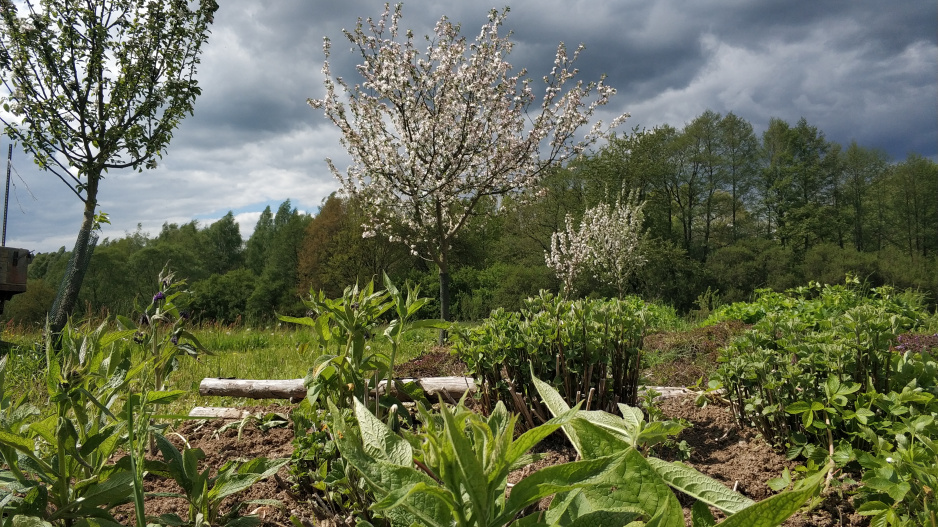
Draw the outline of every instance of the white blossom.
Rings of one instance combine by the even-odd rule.
[[[577,71],[574,64],[582,46],[570,56],[562,42],[558,47],[552,72],[543,78],[546,85],[539,105],[534,86],[524,70],[516,71],[507,60],[514,44],[500,31],[509,10],[490,12],[488,21],[472,42],[459,35],[459,26],[442,17],[420,51],[411,31],[399,36],[401,6],[387,6],[380,20],[359,20],[355,29],[344,32],[363,61],[356,67],[362,82],[352,85],[333,75],[329,62],[331,42],[324,40],[325,97],[308,101],[340,129],[342,141],[354,163],[343,173],[327,160],[330,169],[342,184],[346,193],[360,199],[369,215],[367,229],[390,237],[392,229],[414,252],[437,263],[445,273],[449,245],[483,198],[537,187],[546,170],[576,155],[607,133],[599,122],[578,140],[575,131],[592,120],[596,110],[607,103],[615,91],[603,82],[574,81]],[[619,116],[613,123],[618,124],[627,116]]]
[[[621,196],[612,207],[607,203],[601,203],[585,212],[578,227],[574,227],[571,216],[567,214],[565,230],[552,235],[550,252],[545,254],[546,263],[562,281],[565,295],[570,294],[575,279],[583,271],[588,270],[599,280],[617,287],[620,297],[631,274],[647,260],[641,252],[643,213],[644,202],[638,204],[636,195],[633,191],[627,196]]]

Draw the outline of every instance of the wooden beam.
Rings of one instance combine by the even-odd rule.
[[[222,396],[241,397],[257,399],[291,399],[298,400],[304,398],[307,391],[302,379],[266,380],[232,379],[204,378],[200,384],[199,393],[203,396]],[[471,377],[436,377],[434,378],[413,378],[397,379],[397,382],[405,384],[412,382],[416,382],[431,400],[435,400],[438,394],[443,396],[443,399],[456,401],[466,393],[474,393],[477,387]],[[385,394],[386,381],[381,381],[378,386],[377,393]],[[396,396],[401,396],[396,387],[392,391]]]

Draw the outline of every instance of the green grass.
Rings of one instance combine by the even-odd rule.
[[[291,325],[276,323],[266,327],[256,328],[221,326],[212,326],[196,329],[194,333],[200,341],[213,354],[200,356],[196,359],[180,356],[178,369],[169,375],[168,388],[186,390],[188,394],[166,409],[167,414],[185,415],[193,406],[244,406],[274,404],[285,400],[259,400],[229,397],[202,397],[197,393],[202,379],[209,377],[233,377],[241,379],[289,379],[304,378],[318,352],[311,331]],[[44,382],[45,357],[39,345],[42,335],[37,332],[3,332],[3,340],[11,344],[0,353],[10,353],[6,370],[7,386],[26,386],[31,402],[41,408],[45,406],[47,397]],[[407,334],[395,362],[402,363],[419,356],[435,347],[438,333],[434,330],[420,330]],[[389,353],[390,346],[379,330],[369,343],[376,351]],[[137,346],[130,340],[115,345]]]
[[[277,324],[264,328],[242,328],[216,327],[204,328],[195,332],[200,341],[213,355],[200,357],[196,360],[181,358],[181,367],[169,377],[170,388],[186,390],[190,393],[173,406],[176,413],[186,411],[193,406],[236,406],[272,404],[283,400],[258,400],[228,397],[203,397],[198,395],[199,385],[204,378],[232,377],[242,379],[291,379],[304,378],[319,352],[310,331],[286,324]],[[398,363],[407,361],[429,351],[436,343],[437,333],[431,329],[408,334],[396,359]],[[388,353],[391,347],[379,332],[369,343],[375,351]]]

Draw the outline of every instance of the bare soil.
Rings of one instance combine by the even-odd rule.
[[[765,481],[780,475],[784,467],[794,467],[782,454],[776,452],[752,430],[737,426],[727,408],[718,404],[710,404],[700,409],[694,405],[693,397],[683,396],[661,401],[660,407],[667,419],[685,419],[692,426],[681,433],[677,440],[686,442],[692,450],[686,463],[757,501],[773,495]],[[229,460],[247,460],[262,456],[270,458],[289,457],[292,453],[293,426],[261,431],[253,421],[245,425],[239,440],[237,427],[218,432],[229,420],[187,421],[179,424],[175,430],[193,447],[201,448],[207,454],[203,465],[216,469]],[[288,471],[285,466],[275,477],[258,483],[239,495],[228,498],[223,506],[226,511],[235,503],[261,499],[279,501],[281,506],[245,505],[240,514],[257,513],[266,525],[291,526],[290,516],[294,516],[307,525],[345,525],[341,523],[316,522],[309,496],[299,495],[292,490]],[[783,525],[796,527],[811,526],[868,526],[868,520],[854,512],[849,499],[831,493],[815,510],[792,517]],[[516,482],[543,466],[575,460],[575,451],[561,440],[552,437],[538,448],[545,454],[544,459],[512,475],[510,482]],[[451,364],[447,353],[441,352],[424,357],[405,367],[408,374],[427,375],[459,375],[458,365]],[[147,515],[155,515],[172,512],[186,518],[188,504],[181,498],[153,497],[146,500]],[[180,491],[175,483],[152,477],[147,480],[147,492],[167,493]],[[288,415],[293,405],[247,408],[253,412],[276,412]],[[133,524],[133,507],[125,504],[118,515],[118,520],[127,525]],[[677,449],[664,449],[655,454],[665,459],[676,459]],[[687,518],[692,501],[683,498]],[[181,439],[174,434],[171,438],[181,447]],[[550,502],[545,499],[542,508]]]

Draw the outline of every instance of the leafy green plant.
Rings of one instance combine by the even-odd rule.
[[[734,341],[721,355],[721,365],[715,376],[727,390],[726,395],[738,420],[755,425],[767,439],[787,448],[790,459],[804,458],[803,472],[813,473],[823,466],[827,475],[825,485],[841,485],[834,477],[835,469],[842,472],[844,483],[859,479],[862,513],[872,515],[877,525],[929,524],[934,511],[932,490],[934,455],[927,443],[938,434],[935,418],[938,414],[938,366],[924,339],[905,336],[929,319],[920,296],[910,293],[898,293],[887,287],[865,291],[854,281],[842,286],[811,285],[786,292],[766,294],[750,308],[734,305],[726,313],[760,312],[751,330]],[[785,487],[792,475],[784,474],[772,484]]]
[[[321,398],[330,397],[341,407],[350,407],[353,399],[365,402],[369,400],[369,379],[381,366],[380,359],[365,342],[373,336],[382,316],[393,306],[386,291],[375,291],[373,281],[362,288],[355,286],[346,288],[341,299],[328,299],[323,292],[313,293],[304,303],[316,317],[301,317],[279,316],[280,320],[312,328],[322,352],[315,360],[304,381],[308,389],[307,398],[314,407],[321,405]]]
[[[344,458],[360,473],[379,499],[371,508],[385,516],[392,525],[463,526],[497,526],[514,524],[528,506],[559,491],[573,489],[608,470],[609,461],[617,458],[576,462],[542,469],[515,485],[506,498],[507,477],[512,470],[530,463],[534,457],[526,453],[570,418],[573,412],[526,432],[517,438],[513,437],[517,416],[508,414],[503,404],[498,404],[490,416],[484,417],[465,408],[461,401],[453,410],[442,404],[438,415],[432,414],[420,403],[417,407],[423,421],[422,430],[406,439],[397,435],[359,403],[355,403],[356,429],[347,427],[340,420],[333,423],[339,433],[337,442]]]
[[[654,457],[643,457],[635,447],[644,443],[661,441],[676,430],[670,426],[652,429],[643,426],[639,410],[622,405],[622,418],[603,412],[578,411],[562,428],[583,460],[601,459],[613,452],[622,452],[626,461],[612,479],[557,495],[544,517],[549,525],[573,525],[602,511],[612,502],[639,512],[648,525],[684,526],[683,514],[675,496],[668,487],[687,495],[698,501],[692,509],[693,525],[715,525],[709,507],[716,507],[728,516],[720,525],[728,526],[772,526],[780,524],[795,512],[815,493],[820,482],[821,474],[815,475],[798,489],[784,492],[757,503],[727,488],[720,483],[679,462],[670,463]],[[535,378],[534,382],[544,402],[554,415],[567,415],[569,408],[559,393],[546,383]]]
[[[199,471],[198,462],[205,457],[201,449],[185,446],[181,452],[163,435],[158,434],[154,436],[164,461],[147,463],[148,470],[154,474],[172,478],[183,489],[183,494],[167,494],[173,496],[184,497],[190,504],[186,521],[174,514],[165,514],[155,519],[165,525],[185,525],[193,527],[210,526],[234,526],[257,525],[261,521],[255,516],[239,516],[240,509],[247,503],[258,504],[279,504],[271,500],[257,500],[235,503],[225,515],[221,513],[221,504],[225,498],[244,490],[259,481],[276,473],[290,459],[275,459],[257,458],[240,465],[233,461],[227,461],[213,477],[210,467]]]
[[[91,331],[82,331],[67,324],[58,337],[58,350],[54,350],[51,332],[47,331],[46,350],[46,387],[53,412],[45,417],[25,403],[25,399],[11,400],[0,371],[0,446],[5,468],[0,475],[0,503],[4,508],[3,525],[26,523],[36,524],[79,525],[92,521],[101,525],[116,524],[108,509],[127,500],[132,490],[133,474],[110,461],[123,443],[124,422],[114,415],[115,405],[124,398],[130,381],[141,371],[131,366],[130,354],[125,346],[114,345],[117,341],[128,336],[128,332],[108,332],[104,324]]]
[[[684,465],[645,457],[633,446],[650,445],[675,432],[671,427],[649,427],[633,408],[623,406],[624,417],[569,407],[555,389],[535,379],[536,385],[555,418],[514,438],[518,415],[510,415],[500,402],[487,418],[466,409],[462,401],[453,409],[442,403],[437,414],[418,404],[422,429],[398,436],[359,402],[355,402],[356,427],[348,427],[343,420],[334,420],[338,445],[343,457],[360,473],[379,500],[370,507],[394,525],[523,526],[617,525],[636,524],[676,527],[684,525],[682,509],[670,486],[728,514],[722,526],[778,525],[799,508],[817,489],[819,476],[798,490],[784,492],[757,504]],[[562,426],[583,460],[542,468],[517,483],[506,493],[508,473],[531,462],[535,457],[527,451]],[[715,523],[706,505],[694,506],[694,525],[711,525]],[[530,505],[548,496],[554,496],[549,509],[542,513],[528,511]]]
[[[141,314],[136,322],[123,315],[117,315],[118,323],[125,329],[135,329],[133,340],[143,346],[152,364],[151,390],[164,391],[168,375],[178,367],[178,357],[184,354],[194,358],[199,354],[211,354],[188,328],[189,314],[182,304],[186,299],[185,280],[175,280],[174,273],[164,268],[158,276],[158,288],[151,301],[146,307],[137,309]]]
[[[565,300],[543,291],[539,296],[527,299],[519,313],[497,309],[479,326],[460,329],[454,348],[482,387],[483,404],[490,409],[498,399],[522,413],[529,427],[548,419],[545,409],[535,401],[536,392],[531,380],[532,366],[534,375],[548,380],[571,406],[582,400],[587,408],[614,409],[618,402],[636,404],[642,360],[643,340],[647,329],[674,321],[673,311],[653,304],[647,304],[635,297],[610,300]]]
[[[273,428],[284,427],[288,425],[288,417],[284,414],[277,412],[258,412],[252,413],[248,412],[242,419],[229,423],[225,424],[216,430],[212,436],[216,438],[228,430],[233,429],[237,429],[237,440],[241,440],[244,428],[250,423],[254,423],[258,429],[264,432]]]
[[[322,353],[318,355],[304,381],[308,389],[307,398],[314,407],[325,408],[324,399],[329,398],[340,407],[350,408],[353,398],[367,405],[374,391],[376,412],[380,413],[381,403],[387,408],[399,401],[390,396],[393,390],[385,389],[383,396],[377,391],[381,380],[385,380],[386,388],[392,387],[394,366],[403,338],[408,332],[419,329],[445,327],[441,322],[432,320],[411,320],[429,299],[419,297],[419,288],[408,285],[405,295],[384,275],[385,291],[375,291],[373,280],[362,289],[357,286],[346,288],[341,299],[328,299],[323,292],[313,293],[304,302],[316,317],[299,317],[280,316],[281,320],[306,326],[312,328]],[[375,335],[387,312],[393,309],[395,315],[382,332],[392,346],[387,354],[366,343]]]
[[[318,521],[344,519],[348,523],[354,523],[355,518],[367,521],[376,521],[368,506],[376,501],[373,494],[358,474],[340,455],[333,430],[328,421],[323,421],[318,413],[305,399],[291,414],[294,427],[293,452],[289,466],[291,480],[299,495],[308,496]],[[344,408],[334,419],[342,419],[350,426],[354,426],[354,414]]]

